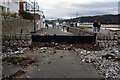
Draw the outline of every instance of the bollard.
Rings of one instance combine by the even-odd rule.
[[[94,33],[94,45],[96,46],[97,37],[97,33]]]

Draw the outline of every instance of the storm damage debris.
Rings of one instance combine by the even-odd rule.
[[[40,51],[41,53],[46,52],[47,47],[46,49],[46,47],[42,47],[41,49],[40,47]]]
[[[82,49],[75,49],[76,54],[79,55],[80,61],[82,62],[89,63],[93,64],[93,65],[100,75],[104,75],[106,79],[107,78],[113,78],[117,79],[120,78],[120,63],[119,65],[120,59],[120,53],[118,48],[117,48],[111,47],[113,48],[107,48],[101,51],[89,51]]]
[[[13,64],[17,66],[20,66],[24,68],[30,65],[35,65],[37,63],[37,59],[33,59],[30,57],[25,57],[27,58],[23,57],[6,57],[8,58],[3,58],[3,60],[1,60],[12,64]]]
[[[43,42],[35,42],[33,43],[32,43],[31,47],[34,48],[48,47],[54,48],[55,46],[55,49],[60,50],[74,50],[75,48],[79,48],[87,50],[93,50],[96,51],[94,50],[99,51],[103,49],[103,47],[99,46],[94,47],[94,45],[92,44],[71,44],[63,43],[59,43],[49,42],[51,43]]]
[[[2,80],[13,80],[11,79],[19,78],[21,75],[26,74],[26,71],[20,70],[15,73],[6,77],[3,76]]]
[[[27,48],[11,48],[13,49],[9,48],[3,49],[3,53],[2,56],[5,57],[9,57],[13,55],[25,54],[23,53],[28,50],[29,50],[29,47],[25,47]]]

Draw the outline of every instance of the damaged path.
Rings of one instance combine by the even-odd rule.
[[[80,63],[80,61],[76,54],[73,52],[66,51],[60,50],[59,52],[58,50],[56,54],[54,54],[48,58],[47,59],[46,61],[40,63],[43,63],[41,64],[40,65],[33,68],[31,72],[27,75],[24,76],[26,79],[29,75],[29,78],[100,78],[100,77],[97,73],[95,69],[89,64],[84,63]]]

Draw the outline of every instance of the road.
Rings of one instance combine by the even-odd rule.
[[[23,77],[25,78],[29,77],[28,76],[32,78],[100,78],[100,77],[97,73],[97,72],[94,67],[89,64],[85,63],[81,63],[78,57],[77,56],[76,54],[75,56],[75,52],[65,51],[57,51],[57,54],[54,54],[48,57],[44,60],[42,58],[41,62],[42,63],[38,66],[32,68],[34,69],[31,69],[31,70],[28,74]],[[41,57],[39,57],[41,54],[40,53],[35,56],[37,56],[41,59]]]
[[[72,35],[72,33],[67,32],[66,29],[63,31],[62,27],[59,27],[59,30],[57,26],[56,29],[51,28],[53,27],[49,27],[47,30],[46,28],[38,32],[37,33],[37,34],[41,33],[42,34],[45,32],[50,35],[55,35],[53,34],[60,35]]]
[[[23,78],[29,78],[27,77],[36,78],[100,78],[100,77],[97,73],[97,72],[94,67],[89,64],[80,62],[79,58],[78,57],[75,53],[76,52],[71,51],[61,50],[57,50],[57,53],[55,54],[53,54],[47,53],[52,50],[49,50],[45,53],[40,53],[40,50],[37,51],[39,52],[33,52],[29,51],[24,54],[23,55],[23,56],[28,57],[33,57],[31,58],[38,57],[39,59],[39,63],[41,63],[37,66],[29,66],[27,70],[27,74],[23,75]],[[4,64],[3,69],[4,67],[3,74],[5,75],[9,75],[11,72],[11,74],[15,71],[20,69],[19,67],[13,66],[9,67],[11,66],[7,64]],[[65,31],[62,31],[62,28],[58,29],[56,29],[56,35],[70,35],[72,34]],[[38,34],[41,33],[47,32],[47,34],[52,35],[54,35],[54,30],[51,28],[47,29],[43,29],[42,31],[38,32]]]
[[[24,78],[30,77],[33,78],[97,78],[101,77],[97,74],[97,72],[94,67],[89,64],[85,63],[81,63],[79,59],[75,54],[76,53],[71,51],[67,51],[59,50],[61,51],[57,51],[57,53],[52,55],[47,56],[46,55],[44,59],[42,55],[46,54],[48,53],[36,53],[29,55],[25,55],[31,57],[32,55],[32,57],[34,56],[39,57],[40,61],[40,65],[38,66],[32,67],[32,68],[28,74],[23,76],[25,77]],[[56,29],[56,35],[70,35],[72,34],[65,31],[62,31],[62,28],[58,28],[60,29]],[[54,31],[50,26],[49,29],[43,29],[43,30],[38,32],[38,33],[42,33],[47,32],[47,34],[52,35],[54,35]]]

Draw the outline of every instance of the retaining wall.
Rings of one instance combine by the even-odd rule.
[[[93,36],[95,34],[91,32],[85,29],[85,30],[81,28],[69,27],[69,31],[70,33],[74,33],[75,35],[86,36]]]
[[[14,34],[21,33],[21,29],[23,33],[29,33],[34,31],[33,25],[33,21],[27,20],[21,20],[16,18],[8,17],[3,17],[2,15],[2,35],[13,35]]]

